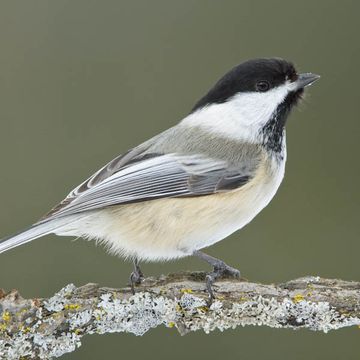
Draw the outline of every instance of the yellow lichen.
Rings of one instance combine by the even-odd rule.
[[[81,305],[77,304],[65,304],[64,307],[65,310],[77,310],[81,308]]]
[[[206,306],[201,306],[197,308],[200,312],[205,313],[207,313],[209,310],[210,309]]]
[[[298,294],[294,295],[292,299],[294,303],[298,303],[304,300],[304,296],[301,294]]]
[[[25,327],[23,324],[22,326],[21,324],[20,329],[23,333],[27,333],[30,332],[31,328],[29,327]]]
[[[184,288],[179,291],[183,294],[192,294],[193,293],[192,289],[186,288]]]
[[[11,316],[9,312],[5,311],[6,312],[3,312],[2,316],[2,320],[5,322],[9,322],[11,320]]]
[[[75,329],[74,331],[75,335],[79,335],[81,332],[81,330],[79,329]]]
[[[7,327],[8,326],[4,323],[0,323],[0,332],[2,332],[6,331]]]
[[[168,325],[169,328],[173,328],[175,325],[175,323],[173,322],[169,322]]]

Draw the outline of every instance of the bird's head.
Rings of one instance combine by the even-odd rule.
[[[311,84],[318,79],[319,75],[308,73],[298,74],[293,64],[285,60],[277,58],[252,59],[235,67],[222,77],[204,97],[200,99],[194,107],[192,113],[212,108],[212,112],[217,112],[219,116],[223,115],[231,121],[237,122],[244,133],[244,137],[259,133],[264,129],[281,131],[284,127],[289,112],[302,96],[305,87]]]

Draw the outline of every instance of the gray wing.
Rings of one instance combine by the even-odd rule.
[[[162,198],[206,195],[237,188],[248,182],[254,174],[255,168],[245,167],[240,170],[230,167],[227,162],[199,155],[157,154],[143,154],[135,149],[133,154],[129,154],[115,159],[71,192],[67,198],[49,213],[45,219],[79,213],[115,205],[125,204]]]

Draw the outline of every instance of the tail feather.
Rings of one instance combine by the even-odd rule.
[[[37,223],[33,225],[21,232],[17,234],[0,240],[0,253],[7,251],[21,245],[36,239],[54,232],[65,224],[61,221],[51,220],[49,221]]]

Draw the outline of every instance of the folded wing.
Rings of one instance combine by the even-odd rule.
[[[125,163],[120,159],[116,159],[71,192],[67,198],[49,213],[45,219],[55,218],[112,206],[162,198],[192,196],[201,196],[234,189],[246,184],[253,175],[256,170],[252,167],[243,166],[241,171],[230,166],[224,161],[197,155],[161,154],[149,154],[131,158]],[[118,166],[111,165],[115,161]],[[107,177],[103,175],[106,171]]]

